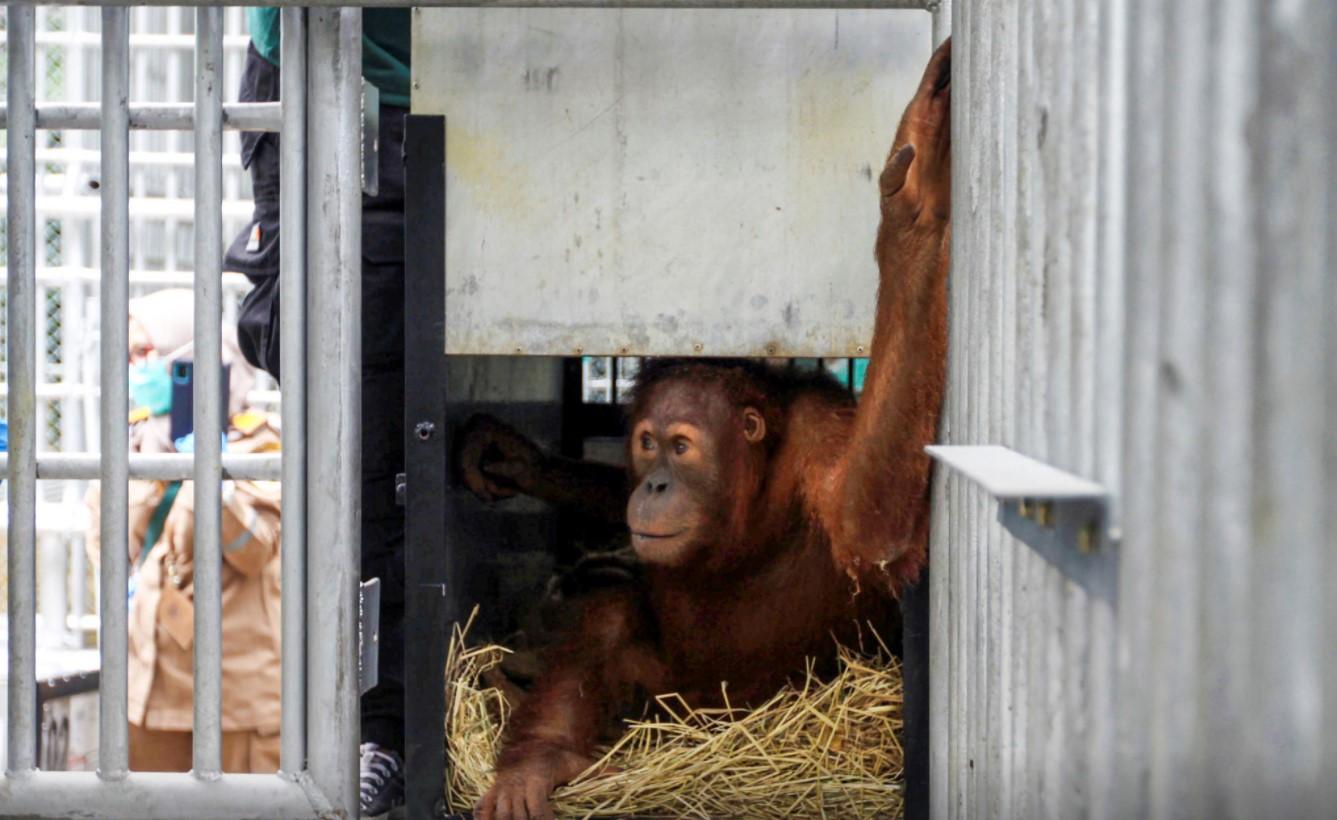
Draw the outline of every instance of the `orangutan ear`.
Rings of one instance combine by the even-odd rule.
[[[766,422],[761,412],[752,407],[746,407],[743,412],[743,429],[745,440],[751,443],[757,443],[763,440],[766,434]]]

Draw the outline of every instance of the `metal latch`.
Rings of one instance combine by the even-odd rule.
[[[1108,525],[1110,492],[1102,485],[1074,475],[1001,446],[936,446],[926,447],[926,452],[941,464],[956,471],[994,497],[999,503],[998,520],[1011,534],[1027,544],[1070,579],[1092,594],[1112,604],[1117,600],[1118,558],[1118,533]]]
[[[378,682],[379,636],[379,625],[381,586],[379,578],[372,578],[360,584],[359,591],[358,647],[359,675],[359,693],[364,694],[376,686]]]
[[[379,88],[363,79],[361,101],[362,109],[362,192],[368,196],[376,196],[379,190]]]

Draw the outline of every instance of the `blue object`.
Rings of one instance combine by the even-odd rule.
[[[8,427],[7,422],[0,421],[0,452],[8,452]]]
[[[154,417],[169,412],[172,406],[172,381],[165,361],[151,360],[131,367],[129,373],[129,392],[133,407],[147,409]]]
[[[179,359],[172,363],[170,374],[171,406],[170,413],[169,435],[174,442],[193,432],[193,362],[189,360]],[[221,376],[220,412],[223,419],[228,417],[230,370],[230,365],[221,365]]]
[[[194,449],[195,437],[193,432],[176,439],[174,443],[177,452],[182,453],[193,453]],[[220,433],[221,439],[221,451],[227,451],[227,437],[226,432]]]

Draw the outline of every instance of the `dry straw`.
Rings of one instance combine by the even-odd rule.
[[[661,717],[627,723],[627,732],[585,773],[553,795],[558,817],[788,817],[879,818],[902,816],[902,751],[900,744],[902,681],[899,664],[879,641],[875,652],[841,649],[839,675],[823,682],[809,672],[801,686],[787,687],[757,709],[692,710],[676,695],[660,697]],[[448,760],[447,801],[454,811],[468,811],[493,781],[493,767],[511,707],[501,692],[483,683],[484,673],[498,665],[509,650],[494,645],[467,647],[467,625],[454,631],[447,662],[446,731]]]

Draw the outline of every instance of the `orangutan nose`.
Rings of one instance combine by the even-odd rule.
[[[667,491],[669,487],[669,477],[662,472],[657,470],[646,478],[645,489],[648,495],[660,494]]]

